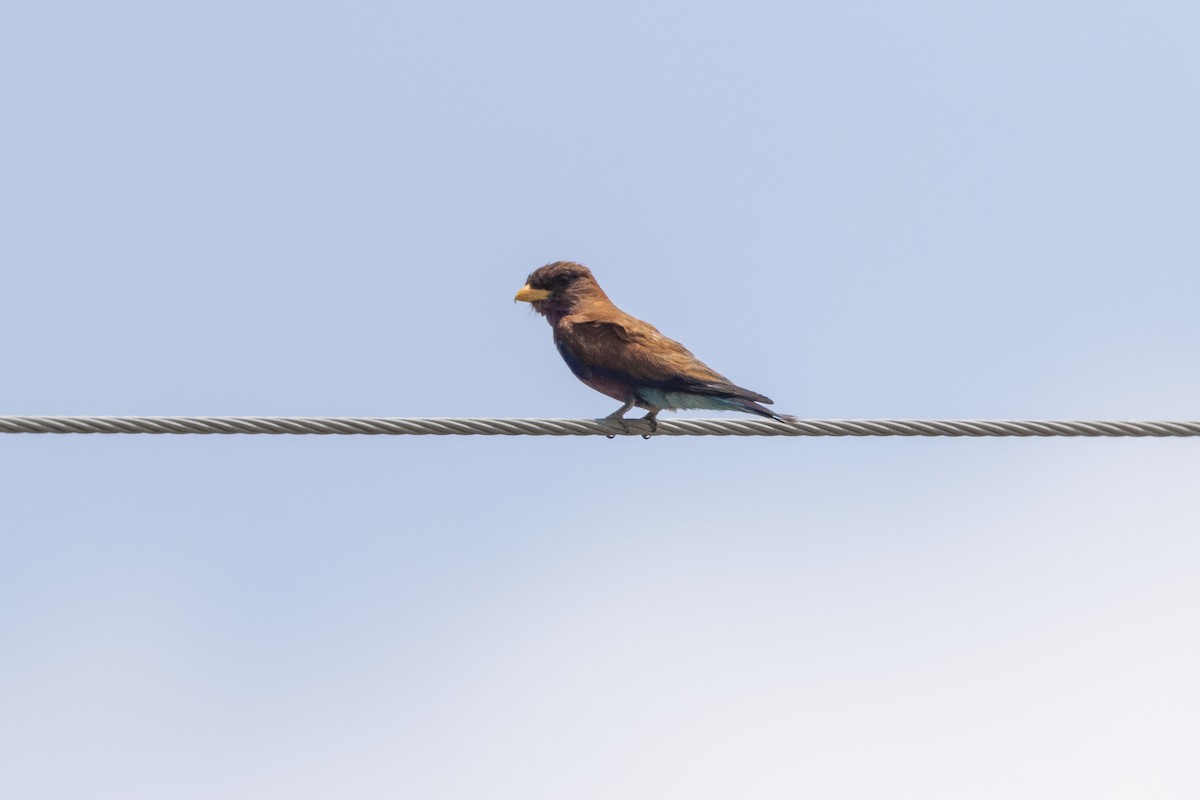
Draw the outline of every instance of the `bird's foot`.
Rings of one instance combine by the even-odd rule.
[[[611,421],[620,423],[623,435],[628,435],[630,432],[628,421],[621,417],[614,414],[601,419],[600,421],[607,422]],[[606,438],[611,439],[615,438],[617,434],[606,434]]]
[[[651,412],[641,419],[648,422],[650,426],[651,434],[642,434],[642,438],[647,440],[651,438],[651,435],[657,431],[658,425],[656,417],[657,412]]]
[[[618,409],[606,417],[605,420],[615,420],[620,422],[622,427],[622,433],[627,436],[630,432],[627,421],[622,417],[634,406],[634,400],[629,400]],[[609,439],[615,438],[615,434],[605,436]]]

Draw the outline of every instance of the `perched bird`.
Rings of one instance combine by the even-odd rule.
[[[586,266],[561,260],[544,266],[532,272],[514,300],[527,302],[551,324],[556,347],[574,375],[591,388],[623,403],[609,418],[620,419],[634,406],[647,410],[652,429],[657,428],[656,415],[663,409],[700,409],[749,412],[780,421],[792,422],[797,418],[777,413],[761,405],[773,403],[769,398],[736,385],[703,363],[681,344],[663,335],[653,326],[623,312],[611,302]]]

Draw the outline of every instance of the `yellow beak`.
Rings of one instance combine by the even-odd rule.
[[[550,292],[542,289],[535,289],[527,284],[516,293],[514,301],[534,302],[544,300],[550,296]]]

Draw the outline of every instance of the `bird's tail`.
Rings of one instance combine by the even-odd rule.
[[[740,410],[752,413],[778,421],[788,423],[796,422],[799,419],[795,416],[783,414],[773,411],[757,402],[743,398],[726,398],[732,410]]]

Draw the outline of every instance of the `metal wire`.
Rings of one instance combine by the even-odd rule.
[[[579,419],[274,417],[10,416],[0,416],[0,433],[68,434],[208,434],[347,435],[620,436],[624,435],[663,436],[781,436],[1020,437],[1200,437],[1200,421],[1067,421],[1045,420],[800,420],[788,423],[748,418],[659,420],[655,429],[645,420]]]

